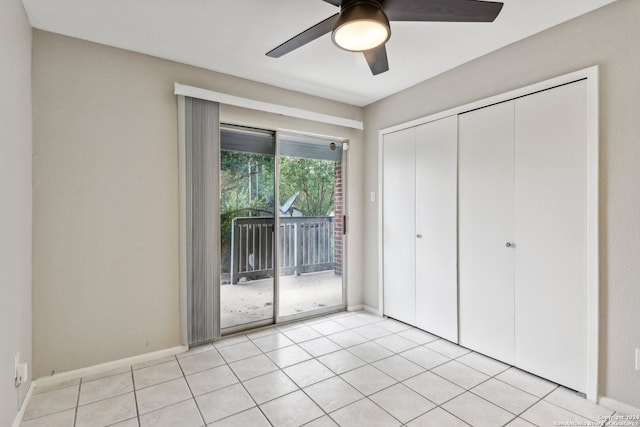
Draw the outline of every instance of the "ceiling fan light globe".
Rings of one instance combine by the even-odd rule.
[[[333,40],[336,45],[341,48],[350,51],[364,51],[372,49],[386,42],[389,38],[390,33],[389,28],[377,21],[371,20],[358,20],[346,23],[334,30],[333,35]]]
[[[381,6],[378,2],[371,0],[355,1],[344,5],[332,34],[332,39],[335,45],[345,50],[360,52],[369,50],[377,47],[385,43],[390,37],[390,27],[389,22]]]

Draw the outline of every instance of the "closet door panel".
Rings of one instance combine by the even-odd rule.
[[[457,115],[419,126],[416,130],[416,299],[416,326],[454,342],[458,341],[457,310],[458,301],[457,296]]]
[[[415,324],[415,242],[416,238],[415,223],[415,127],[385,135],[383,145],[383,260],[383,282],[384,314],[410,324]]]
[[[516,100],[515,155],[515,252],[516,280],[515,297],[516,363],[520,367],[579,391],[586,391],[587,365],[587,176],[587,96],[586,81],[581,81],[528,96]]]
[[[460,344],[511,364],[514,358],[514,275],[513,265],[514,249],[505,245],[513,240],[514,215],[513,198],[513,157],[514,103],[510,101],[459,115],[459,235],[459,300]]]

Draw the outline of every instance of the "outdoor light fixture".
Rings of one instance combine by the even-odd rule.
[[[332,41],[339,47],[345,50],[360,52],[370,50],[383,44],[390,38],[390,27],[389,22],[380,4],[374,0],[356,0],[352,2],[344,2],[342,8],[341,12],[334,29],[332,33]]]

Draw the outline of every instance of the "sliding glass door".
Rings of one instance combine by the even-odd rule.
[[[342,159],[343,143],[324,139],[292,134],[279,134],[279,166],[278,183],[280,202],[278,242],[280,246],[278,315],[280,319],[296,318],[344,307],[344,294],[342,270],[344,260],[343,241],[343,164]]]
[[[220,326],[222,334],[343,308],[345,303],[342,273],[344,260],[343,241],[343,143],[324,139],[230,126],[220,128],[220,209],[219,213],[220,235]]]
[[[221,330],[233,331],[239,327],[251,327],[273,322],[274,316],[274,253],[275,233],[274,209],[276,197],[275,192],[275,135],[271,132],[227,126],[222,126],[220,133],[220,272],[220,320]]]

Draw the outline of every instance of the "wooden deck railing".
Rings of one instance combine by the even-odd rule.
[[[279,266],[281,275],[288,275],[319,271],[331,270],[335,268],[334,255],[334,217],[280,217],[280,237]],[[231,283],[236,284],[240,278],[245,277],[255,280],[273,275],[274,232],[274,217],[237,217],[232,220],[231,259]]]

